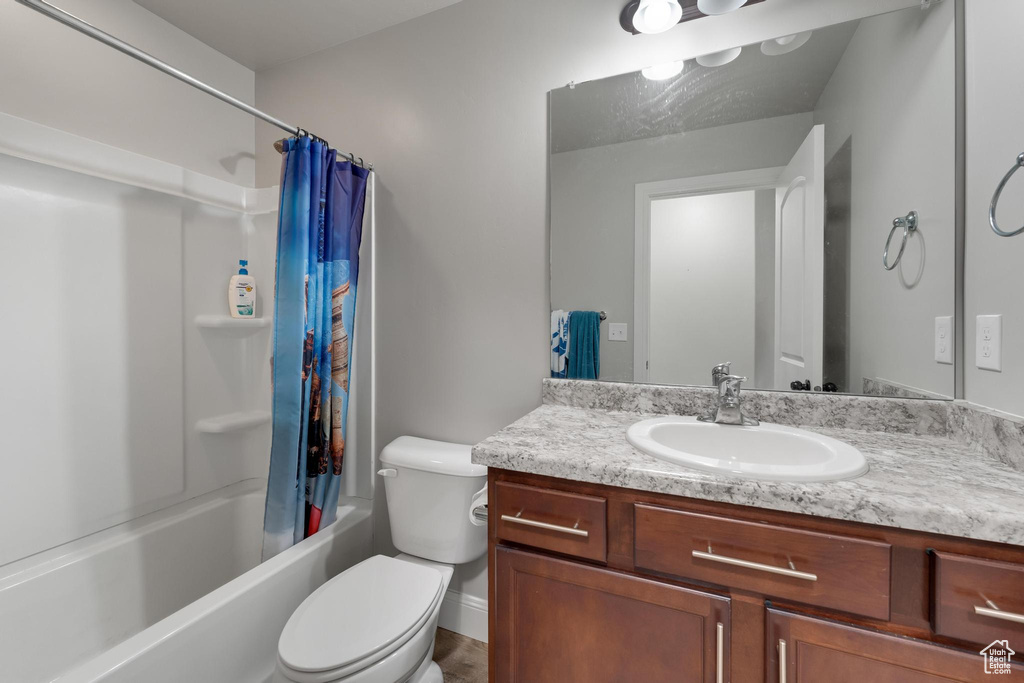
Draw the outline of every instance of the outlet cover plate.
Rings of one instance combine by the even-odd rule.
[[[953,364],[953,320],[952,316],[940,316],[935,318],[935,338],[934,342],[935,346],[934,353],[935,361],[944,364]]]
[[[976,329],[976,364],[977,368],[1001,372],[1001,344],[1002,340],[1001,327],[1001,315],[978,315]]]

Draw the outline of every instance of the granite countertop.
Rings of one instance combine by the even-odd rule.
[[[877,432],[803,426],[808,430],[842,440],[860,449],[871,467],[865,475],[852,480],[818,483],[781,483],[730,478],[702,473],[655,459],[633,448],[624,438],[627,427],[650,414],[545,404],[478,444],[472,450],[473,462],[496,468],[640,490],[996,542],[1024,545],[1024,473],[990,455],[978,447],[959,442],[944,435]]]

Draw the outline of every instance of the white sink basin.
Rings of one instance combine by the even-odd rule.
[[[869,466],[860,451],[850,445],[832,438],[795,428],[763,423],[758,426],[735,426],[702,422],[693,417],[670,416],[639,421],[627,429],[627,440],[636,448],[654,457],[676,464],[712,473],[751,479],[796,482],[816,482],[855,478],[867,472]]]

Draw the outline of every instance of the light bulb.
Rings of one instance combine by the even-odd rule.
[[[682,16],[682,7],[677,0],[641,0],[633,19],[634,28],[641,33],[651,34],[664,32],[677,25]]]
[[[761,47],[761,52],[766,55],[771,56],[776,56],[792,52],[799,48],[808,42],[813,32],[811,30],[797,34],[793,34],[762,42]]]
[[[719,67],[734,61],[740,54],[742,50],[741,46],[701,56],[696,58],[697,63],[704,67]]]
[[[684,61],[675,61],[644,68],[641,72],[644,77],[650,80],[657,81],[669,79],[681,73],[684,67]]]
[[[706,15],[718,15],[727,13],[738,9],[745,4],[748,0],[697,0],[697,7],[700,12]]]

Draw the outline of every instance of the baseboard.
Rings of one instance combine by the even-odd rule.
[[[486,600],[480,598],[455,591],[449,590],[444,596],[438,622],[440,627],[484,642],[488,641],[488,605]]]

